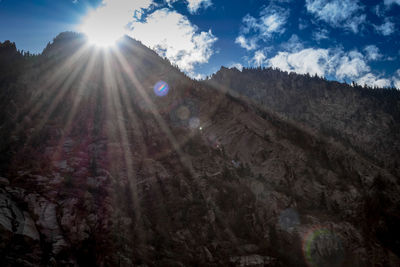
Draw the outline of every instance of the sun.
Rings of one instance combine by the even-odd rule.
[[[115,45],[118,39],[119,39],[123,36],[118,34],[117,34],[112,31],[105,31],[104,29],[94,28],[90,28],[88,29],[83,31],[83,33],[85,33],[88,38],[89,43],[96,46],[105,47],[110,47]]]
[[[88,38],[90,44],[102,47],[109,47],[114,46],[119,39],[124,36],[126,32],[125,23],[121,21],[115,13],[110,13],[107,9],[103,8],[102,9],[94,10],[90,11],[87,15],[83,20],[79,28],[79,31],[85,34]]]

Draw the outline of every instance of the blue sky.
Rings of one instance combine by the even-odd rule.
[[[351,0],[343,1],[337,0],[205,0],[75,0],[0,0],[0,41],[9,40],[16,42],[18,49],[38,53],[60,32],[70,30],[96,34],[106,38],[120,34],[127,34],[152,48],[178,66],[190,76],[200,78],[211,74],[219,69],[221,65],[232,67],[269,66],[292,72],[316,74],[335,80],[378,86],[400,86],[400,0],[365,1]]]

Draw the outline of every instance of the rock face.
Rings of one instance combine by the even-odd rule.
[[[0,234],[2,238],[0,242],[1,258],[3,263],[5,262],[9,265],[21,265],[38,264],[40,255],[39,234],[33,220],[28,212],[21,209],[21,205],[14,200],[12,194],[8,193],[14,189],[0,187]],[[26,258],[26,262],[22,259],[22,258]]]
[[[250,102],[227,93],[228,87],[192,81],[153,52],[134,40],[126,39],[110,54],[85,47],[79,34],[63,33],[38,57],[30,60],[15,93],[17,105],[14,116],[5,118],[0,129],[0,154],[11,156],[2,162],[0,186],[0,205],[1,262],[8,266],[221,266],[399,266],[399,212],[400,190],[396,173],[342,142],[336,141],[303,124],[285,119]],[[168,82],[170,90],[167,96],[159,97],[154,94],[152,86],[161,80]]]

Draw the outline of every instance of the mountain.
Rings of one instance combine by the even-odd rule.
[[[0,258],[3,266],[327,266],[398,266],[400,262],[399,176],[395,158],[386,164],[381,161],[397,153],[398,107],[381,105],[395,102],[396,92],[388,90],[375,97],[375,93],[311,77],[295,76],[272,70],[245,70],[223,69],[211,79],[201,82],[192,80],[141,43],[125,36],[114,49],[103,50],[88,46],[84,37],[74,33],[61,33],[39,56],[26,55],[18,51],[11,42],[0,45],[0,67],[16,71],[11,75],[1,72],[0,87],[2,109],[7,112],[0,117]],[[356,94],[352,100],[357,110],[376,111],[375,117],[361,115],[349,123],[347,114],[352,114],[354,108],[347,104],[347,94]],[[378,146],[376,138],[383,136],[394,140],[391,147]],[[325,132],[321,130],[328,118],[332,119],[332,127]],[[375,148],[361,149],[370,139]],[[291,87],[277,86],[293,80]],[[381,144],[391,144],[385,138]],[[355,129],[362,128],[356,137]],[[337,103],[337,111],[330,103]],[[161,86],[154,87],[161,80]]]

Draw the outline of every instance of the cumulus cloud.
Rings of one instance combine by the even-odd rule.
[[[391,35],[395,30],[395,24],[387,19],[386,20],[384,24],[377,26],[378,25],[374,25],[375,30],[379,33],[385,36]]]
[[[374,74],[370,73],[369,73],[365,75],[356,80],[356,83],[363,86],[366,85],[373,87],[379,87],[381,88],[386,87],[390,87],[391,86],[391,82],[389,79],[381,78],[376,77]]]
[[[212,5],[212,1],[210,0],[183,0],[187,3],[189,12],[193,14],[197,12],[199,9],[203,8],[205,9],[211,6]],[[169,4],[180,1],[181,0],[167,0],[165,1]]]
[[[187,17],[168,9],[160,9],[149,15],[144,22],[138,22],[134,23],[130,35],[134,38],[139,40],[162,56],[167,57],[169,60],[191,76],[195,76],[193,71],[196,64],[206,63],[214,52],[212,48],[217,39],[210,30],[207,32],[200,32],[197,26],[191,24]]]
[[[285,71],[291,72],[295,72],[300,74],[304,74],[308,73],[312,74],[316,74],[320,76],[324,76],[329,68],[329,51],[326,49],[319,49],[307,48],[309,49],[304,49],[298,52],[291,53],[287,52],[280,52],[275,56],[267,61],[271,67],[275,67]]]
[[[278,35],[284,33],[285,31],[284,25],[286,24],[288,18],[289,12],[282,8],[272,4],[267,7],[261,10],[259,18],[256,18],[248,14],[242,19],[242,24],[239,35],[236,39],[235,42],[245,49],[249,50],[253,50],[257,48],[257,43],[261,40],[268,41],[274,35]]]
[[[357,33],[361,24],[365,23],[366,16],[362,14],[359,14],[363,7],[359,5],[358,0],[349,0],[345,1],[339,0],[306,0],[306,7],[307,11],[314,15],[320,20],[324,21],[329,24],[333,27],[343,27],[347,28],[351,30],[355,33]]]
[[[96,38],[98,43],[104,43],[113,39],[115,40],[126,34],[140,41],[154,50],[160,55],[167,58],[192,77],[196,76],[193,71],[195,66],[198,64],[206,63],[214,52],[213,45],[217,39],[210,31],[200,31],[197,26],[192,24],[187,17],[182,15],[178,12],[167,9],[159,9],[149,14],[148,13],[156,6],[152,0],[137,0],[133,1],[119,0],[103,0],[100,6],[89,14],[83,22],[80,30],[91,35]],[[189,0],[188,5],[192,10],[207,5],[206,2],[212,3],[210,1]],[[142,16],[147,12],[146,17]]]
[[[329,49],[324,49],[320,48],[316,49],[312,48],[307,48],[300,51],[292,53],[288,52],[280,52],[275,56],[267,61],[269,66],[278,68],[285,71],[303,74],[308,73],[312,75],[316,74],[319,76],[334,75],[341,79],[346,78],[352,78],[357,77],[366,72],[369,71],[369,68],[363,59],[363,55],[355,51],[345,53],[341,50]]]
[[[336,76],[340,79],[349,78],[353,79],[371,70],[370,69],[370,68],[367,64],[362,54],[356,51],[352,51],[344,55],[340,58],[340,63],[336,71]]]
[[[291,72],[295,72],[301,74],[306,74],[322,76],[331,76],[343,81],[348,80],[352,80],[361,85],[366,85],[374,87],[390,87],[392,83],[400,89],[400,70],[398,70],[396,75],[391,79],[383,78],[372,73],[370,68],[367,63],[368,60],[374,60],[380,57],[379,49],[375,46],[371,45],[364,48],[365,55],[355,50],[348,52],[338,49],[307,48],[295,52],[281,51],[273,57],[268,59],[263,59],[267,66],[278,68],[284,71]]]
[[[370,60],[377,60],[381,58],[382,58],[382,54],[380,54],[379,49],[377,46],[373,45],[369,45],[365,47],[364,50],[366,54],[367,59]]]

